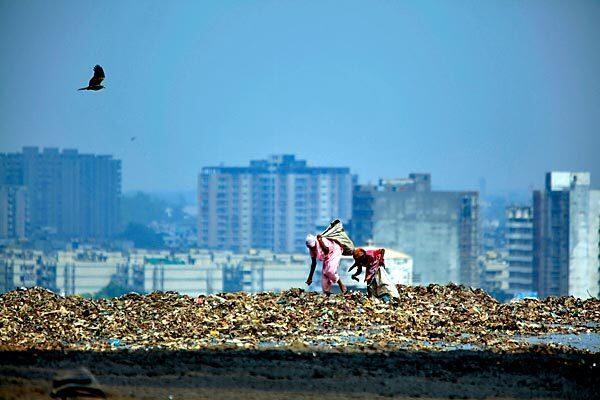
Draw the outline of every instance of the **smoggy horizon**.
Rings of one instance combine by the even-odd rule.
[[[600,3],[590,1],[470,2],[453,3],[323,2],[318,4],[273,2],[248,3],[222,2],[165,4],[161,2],[0,2],[0,37],[4,58],[0,66],[0,152],[17,152],[24,146],[74,148],[83,153],[110,154],[123,162],[123,191],[171,192],[194,191],[201,167],[219,165],[243,166],[272,154],[291,153],[315,166],[347,166],[364,183],[421,172],[431,172],[434,188],[442,190],[479,190],[481,177],[486,179],[486,193],[524,192],[543,187],[545,172],[559,170],[591,172],[593,187],[600,187],[600,163],[596,157],[600,142],[600,41]],[[105,89],[97,92],[76,91],[88,83],[94,64],[101,64],[106,72]]]

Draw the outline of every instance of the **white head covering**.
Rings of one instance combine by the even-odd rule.
[[[313,234],[308,234],[306,237],[306,246],[311,248],[315,246],[316,246],[316,236],[312,235]]]

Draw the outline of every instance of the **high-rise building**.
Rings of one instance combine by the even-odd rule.
[[[214,249],[226,249],[236,251],[245,251],[251,248],[269,249],[278,252],[305,251],[305,234],[326,227],[335,217],[347,222],[351,216],[352,188],[352,177],[348,168],[322,167],[311,167],[303,160],[298,160],[292,155],[277,155],[265,160],[253,160],[248,167],[204,167],[198,178],[199,211],[198,216],[198,240],[200,247]]]
[[[0,154],[0,185],[22,186],[26,188],[29,227],[32,232],[44,231],[65,237],[104,238],[112,236],[118,228],[119,218],[119,202],[121,191],[121,162],[109,156],[80,154],[75,150],[60,150],[53,148],[47,148],[40,152],[37,147],[24,147],[22,153]]]
[[[429,174],[411,174],[408,179],[381,180],[378,185],[357,185],[354,190],[351,235],[357,245],[362,245],[372,240],[380,246],[398,249],[413,256],[413,281],[421,284],[454,282],[476,286],[480,283],[477,257],[478,192],[431,191],[431,178]]]
[[[534,291],[536,278],[533,270],[533,212],[531,207],[525,206],[510,206],[506,208],[506,245],[508,252],[508,290],[511,294],[532,295]]]
[[[545,190],[533,193],[534,210],[534,274],[537,280],[536,284],[538,293],[542,297],[553,295],[571,295],[582,298],[599,295],[598,230],[600,211],[600,191],[590,189],[590,174],[586,172],[551,172],[546,174]]]
[[[375,196],[378,191],[379,186],[370,184],[362,185],[354,185],[352,205],[352,218],[349,230],[355,245],[360,246],[373,242],[374,232],[374,210]],[[418,276],[413,278],[417,280]]]
[[[27,237],[29,232],[29,217],[27,195],[27,187],[16,185],[0,185],[0,238],[23,239]]]

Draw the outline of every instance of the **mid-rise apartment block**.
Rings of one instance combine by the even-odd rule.
[[[277,155],[265,160],[251,161],[248,167],[206,167],[202,169],[198,181],[198,244],[203,248],[243,252],[249,249],[267,249],[277,252],[305,251],[305,234],[325,228],[333,219],[338,218],[345,222],[350,219],[352,208],[352,177],[348,167],[313,167],[291,155]]]
[[[545,189],[541,191],[535,191],[533,197],[534,207],[534,269],[537,280],[536,284],[538,293],[542,297],[553,295],[571,295],[582,298],[586,298],[599,295],[599,240],[598,236],[600,219],[600,191],[590,189],[590,174],[586,172],[551,172],[546,175]]]
[[[0,204],[6,213],[17,215],[15,226],[26,225],[31,232],[44,232],[65,237],[98,238],[109,238],[118,230],[119,218],[119,201],[121,193],[121,162],[105,155],[80,154],[75,150],[60,150],[53,148],[46,148],[41,151],[36,147],[25,147],[21,153],[0,153],[0,186],[5,187],[24,187],[22,198],[26,195],[26,212],[10,211]],[[18,237],[18,232],[14,230],[10,234]]]
[[[479,285],[480,276],[477,261],[478,192],[431,191],[431,178],[429,174],[411,174],[408,178],[389,180],[381,180],[378,185],[357,185],[354,190],[351,235],[357,245],[362,245],[371,240],[383,247],[398,249],[413,256],[413,281],[421,284],[454,282],[475,286]]]
[[[508,292],[514,295],[534,295],[537,278],[534,274],[533,265],[533,211],[531,207],[527,206],[511,206],[506,208],[506,245],[508,253],[507,259],[508,263]]]

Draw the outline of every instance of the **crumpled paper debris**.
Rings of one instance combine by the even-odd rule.
[[[346,351],[371,351],[402,349],[420,350],[425,349],[439,350],[460,348],[511,351],[534,347],[515,338],[521,335],[539,335],[554,333],[600,332],[600,299],[581,300],[570,297],[551,297],[544,300],[526,300],[502,305],[482,290],[451,285],[398,286],[400,297],[398,302],[389,304],[370,299],[360,292],[327,297],[319,293],[295,289],[277,293],[225,293],[194,298],[170,292],[141,295],[133,293],[112,299],[91,300],[76,296],[63,297],[43,288],[19,289],[0,295],[0,350],[30,349],[60,349],[110,351],[145,348],[178,349],[223,348],[285,348],[300,350],[321,347]]]

